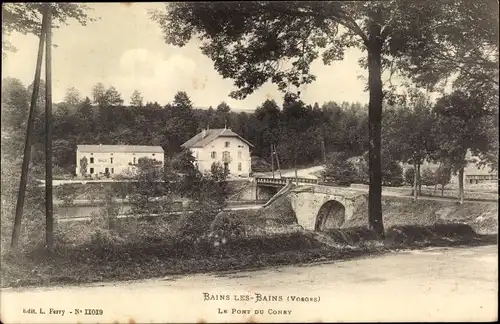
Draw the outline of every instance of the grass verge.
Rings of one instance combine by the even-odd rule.
[[[308,263],[322,261],[342,260],[387,252],[395,249],[408,248],[420,248],[428,246],[448,246],[496,244],[497,240],[496,235],[477,235],[470,226],[462,224],[437,224],[432,226],[395,226],[388,229],[386,241],[376,241],[374,233],[363,227],[335,230],[322,233],[303,231],[283,226],[285,230],[255,234],[236,238],[230,238],[223,242],[206,239],[191,243],[181,242],[176,237],[167,234],[160,237],[143,237],[139,239],[118,240],[113,238],[106,240],[92,241],[76,245],[61,244],[57,248],[49,256],[41,249],[36,249],[19,256],[2,255],[1,287],[44,286],[152,278],[184,274],[237,270],[246,270],[272,266]],[[247,232],[252,232],[251,225]]]

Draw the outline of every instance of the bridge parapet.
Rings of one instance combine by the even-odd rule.
[[[319,223],[324,223],[329,216],[331,206],[336,205],[337,214],[330,217],[340,217],[341,221],[336,222],[336,226],[340,226],[353,217],[354,210],[357,203],[357,199],[363,197],[365,193],[348,188],[319,185],[299,185],[295,187],[290,190],[290,199],[299,224],[304,228],[310,230],[317,230]],[[319,218],[324,219],[318,223]],[[337,213],[343,213],[342,217]]]
[[[280,178],[257,178],[255,179],[257,183],[257,184],[268,185],[283,185],[283,186],[289,183],[293,183],[297,182],[300,184],[317,184],[319,180],[315,179],[303,178],[285,177],[282,177]]]

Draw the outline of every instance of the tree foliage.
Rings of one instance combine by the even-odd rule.
[[[439,146],[435,154],[437,159],[447,165],[455,175],[458,173],[459,183],[459,189],[458,193],[460,202],[463,203],[464,199],[464,169],[467,164],[467,155],[469,152],[477,156],[499,149],[491,146],[498,140],[491,137],[492,118],[496,115],[489,105],[489,100],[485,98],[483,93],[474,91],[467,93],[456,89],[453,93],[444,96],[439,99],[434,108],[438,116],[435,126],[435,135],[438,140]]]
[[[359,179],[356,168],[353,162],[349,160],[347,154],[341,152],[337,152],[329,155],[325,169],[323,173],[323,177],[325,181],[330,182],[330,181],[339,185],[349,185],[358,181]]]
[[[136,107],[142,107],[143,105],[143,97],[139,91],[138,90],[134,90],[130,100],[130,105]]]
[[[24,34],[33,34],[38,36],[40,34],[43,8],[44,3],[14,2],[2,4],[2,53],[9,52],[14,52],[17,50],[15,46],[7,40],[5,36],[9,36],[14,32],[18,32]],[[87,5],[72,3],[51,3],[52,13],[52,27],[57,28],[71,20],[75,20],[79,23],[84,26],[90,21],[96,20],[87,13],[90,9]]]

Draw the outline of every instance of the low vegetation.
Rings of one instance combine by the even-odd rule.
[[[415,213],[409,212],[408,205],[397,199],[385,201],[384,208],[388,227],[385,241],[378,241],[374,232],[368,229],[365,206],[359,205],[354,218],[342,228],[318,232],[306,231],[299,226],[288,197],[282,196],[267,207],[258,210],[228,211],[204,213],[199,210],[195,213],[154,217],[113,218],[104,205],[101,214],[88,221],[58,223],[56,229],[56,249],[48,256],[40,243],[26,244],[23,253],[18,255],[2,254],[2,287],[11,286],[70,284],[101,281],[138,279],[169,276],[201,272],[246,269],[269,266],[352,258],[402,248],[419,248],[427,246],[443,246],[485,244],[494,244],[497,238],[492,232],[482,231],[483,235],[476,234],[477,227],[461,223],[472,209],[482,210],[479,216],[490,220],[494,218],[492,204],[458,205],[445,216],[442,203],[415,206]],[[496,228],[493,224],[489,224],[489,229]],[[451,215],[458,215],[458,220]],[[208,205],[203,204],[204,211]]]

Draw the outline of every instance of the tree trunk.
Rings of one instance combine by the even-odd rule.
[[[323,164],[326,165],[326,150],[324,138],[323,137],[321,142],[322,150],[322,154]]]
[[[18,246],[19,237],[21,233],[21,220],[23,211],[25,196],[28,170],[32,146],[32,139],[34,131],[35,116],[41,75],[41,70],[46,29],[47,23],[46,24],[47,15],[43,14],[42,27],[39,38],[39,44],[35,72],[34,83],[30,106],[27,125],[27,129],[26,133],[22,167],[20,179],[20,183],[16,206],[15,212],[13,229],[11,243],[11,249],[16,250]]]
[[[413,199],[416,203],[418,197],[417,186],[418,182],[418,178],[416,170],[417,170],[417,164],[415,161],[413,164],[414,168],[414,172],[413,187],[412,193],[413,195]]]
[[[416,171],[418,187],[418,195],[421,196],[422,194],[422,187],[420,171],[420,162],[421,161],[417,162],[417,171]]]
[[[382,214],[382,179],[381,156],[381,131],[383,95],[381,77],[381,52],[382,44],[378,37],[380,34],[380,29],[375,26],[370,29],[377,29],[371,33],[370,40],[368,47],[369,90],[369,112],[368,116],[369,122],[369,214],[369,222],[370,228],[376,232],[380,239],[384,238],[384,230]]]
[[[445,185],[442,185],[441,188],[441,196],[444,196],[444,189]]]
[[[46,76],[46,93],[45,97],[46,101],[45,106],[45,130],[46,134],[45,143],[45,160],[46,171],[45,192],[46,216],[46,247],[49,252],[53,250],[54,236],[53,229],[54,225],[53,214],[53,190],[52,159],[52,129],[53,125],[52,116],[52,57],[51,53],[52,47],[52,38],[51,23],[52,19],[51,10],[51,4],[48,2],[46,9],[47,20],[46,35],[46,66],[45,70]]]
[[[462,204],[464,203],[464,167],[460,167],[458,174],[459,186],[459,203]]]
[[[274,155],[273,144],[271,144],[271,158],[272,172],[272,176],[273,180],[275,178],[274,169]]]
[[[295,152],[294,155],[294,161],[295,177],[295,182],[297,186],[298,184],[298,177],[297,166],[296,162],[297,158],[297,152]]]

